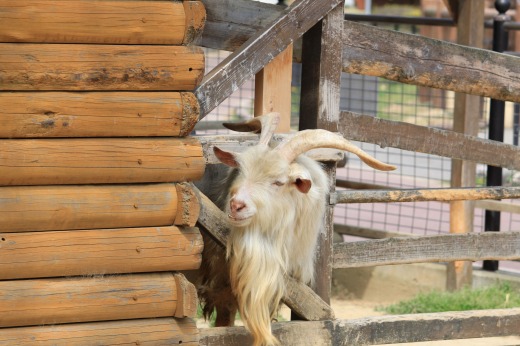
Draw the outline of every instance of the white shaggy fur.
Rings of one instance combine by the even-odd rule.
[[[279,118],[275,113],[229,127],[241,131],[261,130],[259,144],[239,154],[227,152],[215,147],[213,152],[221,162],[233,168],[224,182],[217,187],[228,192],[215,200],[227,212],[231,226],[226,257],[217,246],[209,244],[204,249],[199,290],[205,316],[209,316],[217,308],[217,326],[232,325],[237,307],[246,326],[252,332],[255,346],[278,345],[278,340],[272,335],[270,322],[274,318],[281,300],[286,291],[284,276],[288,275],[305,283],[312,283],[314,279],[314,263],[317,240],[324,214],[329,183],[327,176],[319,164],[301,153],[317,147],[326,147],[346,150],[356,154],[371,167],[382,170],[391,170],[396,168],[378,161],[340,136],[323,130],[313,130],[301,131],[290,140],[273,149],[268,145]]]
[[[255,214],[245,221],[232,221],[232,228],[228,244],[227,256],[230,264],[230,275],[233,292],[237,298],[240,312],[245,323],[255,338],[255,345],[275,345],[278,341],[271,335],[270,322],[275,316],[279,303],[285,292],[284,273],[310,284],[314,278],[314,252],[325,208],[325,197],[328,191],[328,178],[318,163],[307,157],[301,156],[294,162],[290,164],[276,152],[264,147],[256,146],[241,154],[237,159],[240,168],[240,172],[231,186],[226,211],[232,216],[239,216],[245,213],[234,213],[230,208],[231,201],[239,196],[249,209],[255,209]],[[310,190],[306,193],[299,191],[295,181],[302,178],[302,171],[306,173],[305,179],[310,180],[311,184]]]

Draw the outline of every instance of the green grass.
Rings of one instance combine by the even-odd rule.
[[[410,300],[400,302],[396,304],[380,308],[378,310],[391,314],[433,313],[434,312],[457,311],[495,309],[520,307],[520,290],[512,288],[508,283],[503,283],[484,288],[476,289],[471,289],[467,288],[454,292],[438,292],[422,293]]]

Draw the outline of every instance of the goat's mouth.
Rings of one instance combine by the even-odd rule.
[[[235,225],[244,225],[248,224],[251,220],[253,215],[238,216],[234,216],[230,214],[228,214],[228,217],[232,224]]]

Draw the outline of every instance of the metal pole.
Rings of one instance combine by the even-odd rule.
[[[495,7],[499,13],[494,19],[493,24],[493,51],[499,52],[503,52],[507,49],[508,41],[508,33],[505,29],[504,24],[509,18],[504,14],[510,7],[510,0],[495,0]],[[504,124],[505,102],[491,99],[490,107],[489,139],[503,142],[504,138]],[[496,232],[500,231],[500,212],[494,211],[486,210],[485,215],[485,232]],[[502,186],[502,167],[487,166],[487,186]],[[495,260],[486,260],[483,264],[483,269],[491,271],[496,271],[499,267],[499,262]]]

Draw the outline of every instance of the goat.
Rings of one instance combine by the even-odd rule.
[[[214,153],[221,162],[231,168],[225,181],[219,185],[227,191],[219,196],[219,205],[227,214],[231,228],[226,255],[214,244],[209,244],[203,254],[202,281],[199,291],[206,317],[217,307],[217,326],[232,325],[237,308],[245,325],[254,336],[254,345],[279,345],[278,340],[272,335],[270,322],[274,318],[281,300],[285,292],[284,275],[287,274],[307,284],[312,284],[314,279],[314,264],[317,241],[325,211],[329,183],[328,178],[319,163],[302,154],[314,148],[334,148],[354,153],[370,166],[380,170],[392,170],[396,167],[378,161],[340,136],[324,130],[306,130],[298,133],[288,141],[274,148],[268,146],[279,120],[279,114],[272,113],[255,118],[245,123],[224,125],[232,130],[260,132],[259,144],[239,154],[230,152],[214,147]]]

